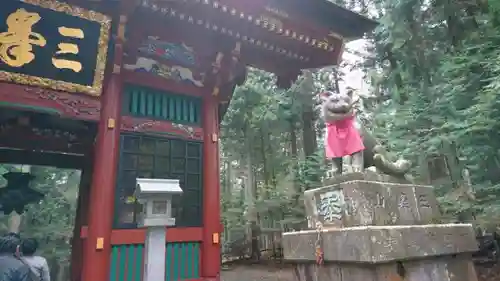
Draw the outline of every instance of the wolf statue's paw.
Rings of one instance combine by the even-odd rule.
[[[411,161],[403,159],[398,160],[394,162],[388,159],[382,154],[375,154],[373,158],[375,166],[378,170],[385,174],[386,174],[398,177],[403,177],[410,169],[412,165]]]
[[[352,166],[352,172],[356,173],[360,173],[364,172],[364,168],[359,166]]]
[[[395,162],[394,161],[394,166],[395,166],[397,170],[402,171],[400,172],[405,173],[407,172],[411,169],[412,165],[412,162],[408,160],[404,159],[400,159]]]
[[[326,179],[330,179],[334,177],[336,173],[334,170],[327,170],[326,173]]]

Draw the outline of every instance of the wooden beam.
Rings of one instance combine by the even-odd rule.
[[[124,69],[121,69],[122,75],[125,84],[137,85],[155,89],[165,91],[173,92],[196,97],[202,97],[207,93],[207,89],[194,86],[186,84],[183,84],[173,80],[169,80],[159,76],[147,73],[136,72]]]
[[[113,229],[111,236],[111,244],[115,245],[145,244],[146,228],[138,228],[136,229]],[[202,241],[202,227],[190,227],[182,228],[178,228],[167,228],[167,242],[173,243],[178,242],[195,242]],[[88,226],[82,226],[80,234],[80,238],[85,239],[88,237]]]
[[[0,106],[19,109],[25,111],[55,115],[67,118],[80,120],[95,121],[99,120],[100,106],[99,99],[84,95],[72,94],[65,92],[56,91],[49,89],[0,82]]]
[[[81,169],[83,161],[83,155],[71,154],[64,154],[49,152],[32,151],[22,150],[8,149],[0,148],[0,163],[2,163],[32,165],[50,166],[67,169]]]

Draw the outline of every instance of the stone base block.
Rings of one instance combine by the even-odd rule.
[[[321,222],[324,227],[345,227],[375,225],[406,225],[439,223],[440,214],[436,198],[432,187],[401,182],[386,176],[367,171],[368,172],[346,174],[324,181],[322,187],[305,191],[305,206],[310,228],[314,228],[317,222]]]
[[[384,263],[382,264],[364,264],[328,262],[319,266],[313,263],[298,263],[295,267],[295,280],[298,281],[478,281],[474,267],[468,254],[461,254],[454,256],[433,257],[432,259],[409,261]]]
[[[321,243],[324,254],[324,261],[329,262],[348,262],[374,264],[417,259],[426,259],[432,257],[477,252],[477,244],[474,231],[470,224],[443,224],[438,225],[390,226],[375,226],[355,227],[336,229],[328,229],[321,232]],[[315,244],[318,239],[318,232],[311,230],[285,233],[282,236],[284,259],[295,262],[311,262],[315,260]]]

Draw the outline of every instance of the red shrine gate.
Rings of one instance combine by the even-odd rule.
[[[142,273],[142,255],[145,231],[136,227],[136,217],[140,209],[133,196],[136,178],[178,178],[185,193],[175,200],[173,207],[177,226],[167,230],[166,281],[187,280],[218,280],[220,267],[220,233],[218,127],[236,86],[244,82],[248,65],[276,73],[279,87],[289,87],[303,69],[320,67],[339,63],[345,41],[361,37],[363,33],[374,28],[374,22],[323,0],[251,0],[178,0],[174,1],[134,0],[69,0],[64,3],[45,0],[3,1],[0,13],[0,111],[0,162],[45,165],[82,170],[72,255],[72,281],[140,281]]]

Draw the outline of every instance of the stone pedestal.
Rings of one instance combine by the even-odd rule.
[[[146,235],[144,257],[144,263],[143,280],[147,281],[156,280],[163,280],[165,275],[165,269],[166,265],[165,261],[166,243],[166,226],[154,226],[146,228]]]
[[[440,218],[439,208],[432,187],[401,182],[395,182],[396,180],[384,175],[380,175],[372,172],[354,173],[343,175],[333,179],[325,181],[323,187],[305,191],[305,206],[310,228],[315,228],[316,222],[321,222],[324,227],[348,227],[368,225],[407,225],[437,223]]]
[[[372,173],[344,175],[324,183],[324,187],[306,191],[306,211],[311,225],[316,225],[319,221],[323,227],[322,232],[314,229],[304,231],[285,233],[283,237],[284,259],[296,264],[296,280],[301,281],[477,281],[476,275],[471,260],[471,253],[478,249],[472,225],[462,224],[436,224],[440,216],[436,198],[431,187],[400,182]],[[315,246],[319,240],[324,256],[324,264],[316,265]]]

